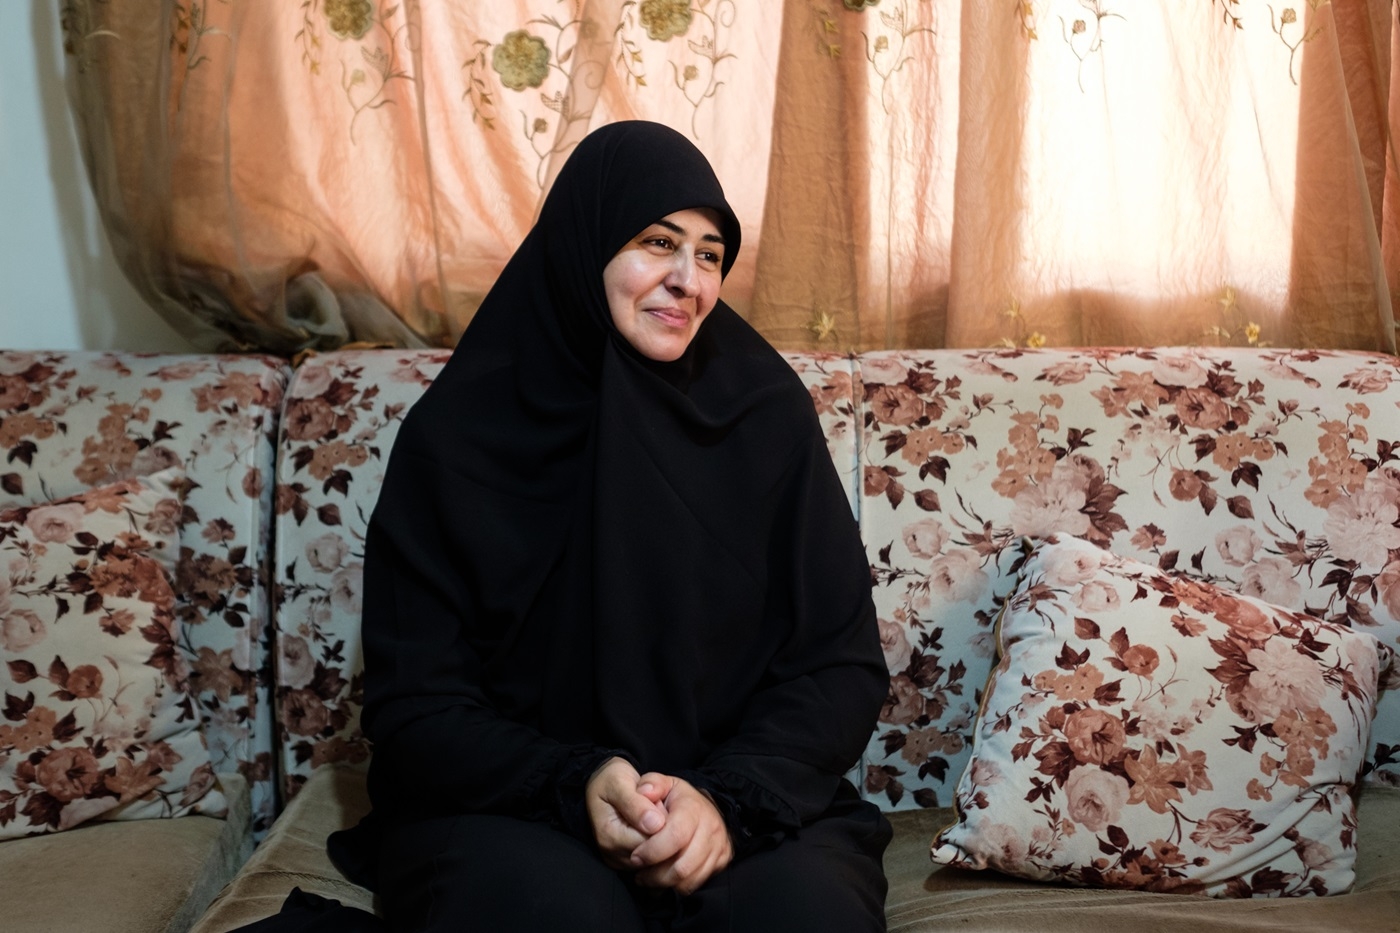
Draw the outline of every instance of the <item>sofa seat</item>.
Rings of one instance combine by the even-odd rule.
[[[1400,930],[1400,852],[1386,830],[1400,823],[1400,789],[1369,784],[1362,790],[1359,851],[1353,892],[1330,898],[1219,900],[1181,895],[1070,888],[1024,881],[992,872],[974,872],[932,865],[928,852],[930,837],[953,818],[951,809],[905,810],[887,814],[896,831],[884,860],[890,884],[886,909],[890,933],[930,933],[949,929],[969,933],[1109,933],[1195,930],[1321,933],[1377,933]],[[366,910],[374,909],[372,893],[346,880],[326,856],[325,839],[333,831],[354,824],[369,808],[363,773],[326,767],[314,773],[235,880],[213,904],[191,933],[222,933],[277,913],[292,886]]]
[[[252,852],[250,784],[239,775],[222,774],[218,782],[230,805],[227,818],[192,815],[178,818],[104,822],[96,821],[65,832],[0,841],[0,899],[5,933],[184,933]]]

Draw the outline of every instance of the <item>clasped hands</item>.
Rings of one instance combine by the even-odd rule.
[[[624,758],[611,758],[591,776],[585,790],[585,801],[595,837],[605,863],[614,869],[632,871],[638,884],[649,887],[673,888],[683,895],[691,894],[732,861],[733,849],[728,830],[715,803],[705,794],[681,778],[654,772],[641,774]]]

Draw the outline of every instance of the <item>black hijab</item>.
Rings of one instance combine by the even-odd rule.
[[[642,769],[679,774],[734,801],[736,811],[789,828],[822,813],[868,738],[888,685],[871,606],[868,564],[807,392],[785,361],[724,303],[717,304],[680,360],[662,365],[641,357],[614,328],[602,283],[602,267],[637,233],[663,216],[688,208],[711,208],[719,214],[726,274],[740,246],[740,228],[705,157],[680,134],[657,124],[625,121],[594,131],[577,146],[547,196],[536,224],[505,268],[441,374],[404,419],[369,528],[365,564],[364,643],[366,654],[364,728],[375,744],[370,790],[377,812],[408,817],[443,811],[510,813],[535,818],[558,816],[559,801],[609,754],[624,754]]]

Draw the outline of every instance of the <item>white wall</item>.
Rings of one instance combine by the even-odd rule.
[[[119,271],[96,213],[69,112],[63,79],[64,61],[57,0],[0,0],[0,349],[113,349],[192,352],[192,346],[148,307]]]

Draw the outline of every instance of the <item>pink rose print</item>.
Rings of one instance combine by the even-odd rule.
[[[1301,598],[1301,587],[1293,577],[1294,569],[1288,562],[1280,558],[1270,556],[1261,558],[1244,570],[1239,589],[1239,593],[1281,606],[1297,605]]]
[[[1043,565],[1045,569],[1045,582],[1052,587],[1072,587],[1080,585],[1094,577],[1104,562],[1099,555],[1076,549],[1063,548],[1050,551],[1043,556]]]
[[[38,541],[48,543],[61,543],[70,540],[81,526],[84,518],[83,505],[76,503],[34,507],[26,517],[25,524]]]
[[[960,549],[934,559],[930,571],[930,590],[946,601],[975,603],[981,600],[990,583],[988,576],[981,568],[979,558],[973,550]]]
[[[913,556],[925,559],[931,559],[941,553],[951,537],[941,523],[934,519],[929,518],[912,523],[904,528],[902,537],[907,548]]]
[[[1216,432],[1232,418],[1229,407],[1218,395],[1206,388],[1191,388],[1181,391],[1176,400],[1176,407],[1183,424],[1190,428]]]
[[[1239,525],[1216,534],[1215,543],[1217,552],[1224,562],[1232,566],[1242,567],[1250,564],[1262,547],[1262,542],[1254,531],[1247,526]]]
[[[1123,748],[1126,738],[1125,730],[1121,720],[1097,709],[1090,708],[1075,712],[1067,718],[1063,730],[1069,745],[1077,760],[1087,764],[1102,764],[1113,760]]]
[[[1400,529],[1394,526],[1400,515],[1400,506],[1392,490],[1383,485],[1368,483],[1363,490],[1350,496],[1338,496],[1328,507],[1328,515],[1324,523],[1324,530],[1334,555],[1343,560],[1352,560],[1365,567],[1383,566],[1388,560],[1390,550],[1400,548]]]
[[[1228,852],[1233,846],[1246,844],[1252,842],[1254,838],[1253,833],[1266,827],[1254,820],[1248,810],[1224,808],[1216,808],[1202,820],[1191,834],[1191,840],[1197,844],[1222,852]]]
[[[43,640],[46,634],[46,625],[37,614],[29,610],[20,609],[7,612],[0,620],[0,645],[8,652],[19,652],[32,646]]]
[[[1087,487],[1077,472],[1057,466],[1051,476],[1041,484],[1023,489],[1015,498],[1010,517],[1013,533],[1023,536],[1043,537],[1057,532],[1078,537],[1086,535],[1090,529],[1090,517],[1082,511],[1087,503]]]
[[[1301,654],[1280,637],[1267,641],[1262,647],[1249,649],[1245,658],[1255,669],[1249,676],[1243,700],[1266,720],[1273,720],[1286,711],[1314,709],[1324,697],[1325,689],[1322,672],[1315,661]]]
[[[1117,821],[1129,795],[1129,784],[1123,777],[1092,766],[1080,765],[1071,771],[1065,785],[1065,792],[1068,802],[1067,810],[1071,819],[1091,832],[1098,833]]]
[[[1203,386],[1208,378],[1208,373],[1196,360],[1183,356],[1168,356],[1157,360],[1153,365],[1152,374],[1155,381],[1163,385],[1189,388]]]
[[[888,670],[892,673],[898,673],[906,668],[912,655],[912,648],[902,626],[898,623],[880,619],[878,625],[881,644]]]

